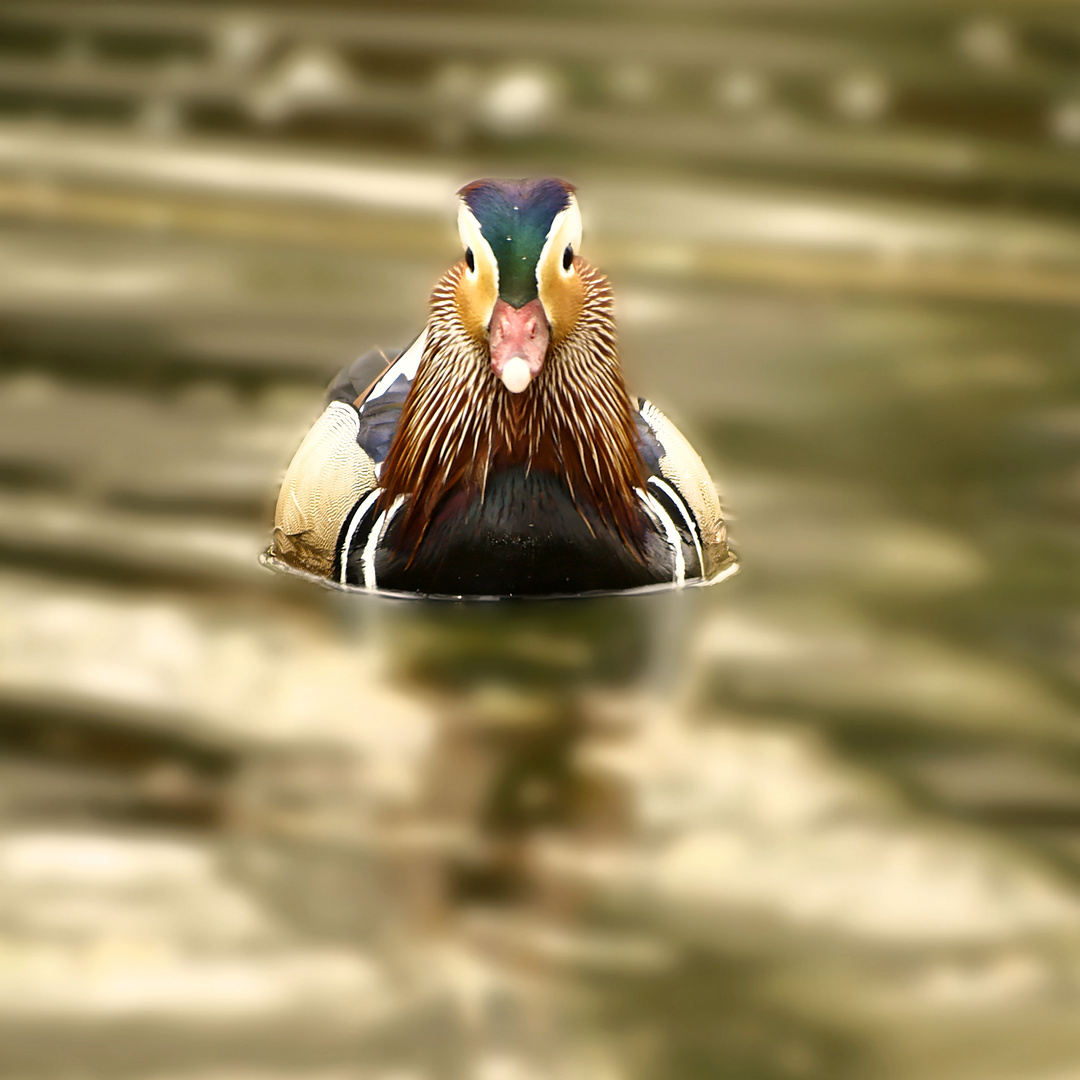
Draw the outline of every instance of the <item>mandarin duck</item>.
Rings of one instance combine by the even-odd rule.
[[[605,277],[579,255],[582,222],[573,186],[561,180],[478,180],[461,189],[457,220],[465,255],[434,286],[427,326],[401,355],[368,354],[343,371],[331,384],[325,410],[302,442],[283,480],[269,559],[348,587],[432,596],[553,596],[711,583],[733,571],[719,500],[706,468],[683,435],[649,401],[628,397],[618,358],[612,291]]]

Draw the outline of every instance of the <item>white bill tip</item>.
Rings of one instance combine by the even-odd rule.
[[[528,363],[523,357],[515,356],[508,360],[502,370],[501,377],[504,384],[509,391],[516,394],[524,391],[532,379],[532,375]]]

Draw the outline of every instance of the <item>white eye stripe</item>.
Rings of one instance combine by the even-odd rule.
[[[568,245],[574,256],[578,255],[582,236],[582,226],[580,213],[575,196],[571,193],[567,207],[556,215],[546,237],[544,246],[537,264],[537,280],[539,284],[542,267],[546,266],[548,258],[554,258],[560,275],[567,278],[573,275],[575,271],[573,264],[568,267],[563,267],[563,255]]]
[[[549,244],[553,239],[562,236],[575,250],[580,246],[582,235],[582,226],[580,212],[575,195],[571,193],[568,197],[568,205],[554,217],[546,238]]]
[[[478,279],[482,265],[493,274],[496,291],[498,291],[499,274],[497,261],[490,245],[483,236],[477,218],[462,200],[458,214],[458,230],[463,247],[473,251],[473,269],[466,268],[466,277],[473,282]]]

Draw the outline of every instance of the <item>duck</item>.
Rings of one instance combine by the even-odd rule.
[[[581,256],[582,224],[575,186],[559,178],[479,179],[459,190],[457,222],[463,253],[432,289],[427,324],[407,348],[391,355],[376,349],[348,366],[330,383],[324,410],[304,438],[283,478],[275,514],[269,561],[343,588],[432,597],[559,597],[708,584],[727,576],[737,564],[728,544],[719,497],[703,461],[680,431],[649,400],[631,397],[624,383],[617,342],[613,292],[607,278]]]

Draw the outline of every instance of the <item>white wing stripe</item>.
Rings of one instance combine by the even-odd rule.
[[[350,520],[348,529],[340,549],[340,572],[339,579],[341,584],[346,584],[346,580],[348,557],[356,530],[360,522],[373,502],[381,493],[381,489],[375,488],[359,503]]]
[[[690,532],[698,559],[699,572],[703,577],[704,573],[703,554],[697,524],[684,500],[679,495],[666,481],[654,475],[649,477],[648,482],[656,486],[667,494],[674,504],[683,518]]]
[[[673,551],[675,566],[673,581],[680,586],[685,583],[685,561],[682,549],[682,541],[674,522],[655,497],[639,487],[638,494],[657,517],[663,529],[667,540]]]
[[[405,497],[399,494],[388,510],[379,515],[374,522],[367,538],[363,553],[362,564],[364,583],[365,587],[373,589],[377,587],[375,564],[378,544],[386,527],[403,502]]]

